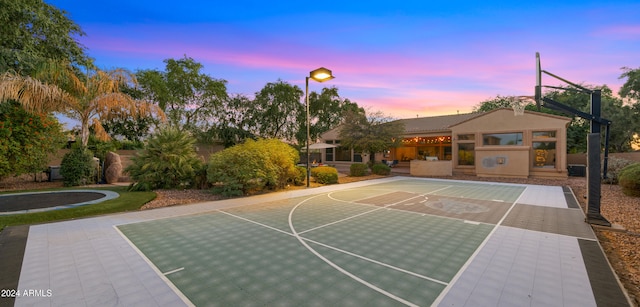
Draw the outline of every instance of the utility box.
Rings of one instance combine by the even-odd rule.
[[[569,164],[568,167],[568,175],[574,177],[585,177],[586,175],[586,165],[582,164]]]
[[[48,175],[49,181],[60,180],[64,179],[60,173],[60,166],[49,166],[47,171]]]

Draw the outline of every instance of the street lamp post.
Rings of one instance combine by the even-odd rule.
[[[330,80],[335,78],[332,74],[331,70],[321,67],[310,72],[309,76],[305,78],[306,85],[305,90],[306,117],[306,147],[307,157],[306,162],[307,178],[306,180],[308,188],[310,185],[310,151],[309,147],[310,139],[310,123],[309,100],[309,79],[312,79],[318,82],[322,82]]]

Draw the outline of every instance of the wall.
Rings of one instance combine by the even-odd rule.
[[[457,136],[461,134],[475,134],[475,174],[479,176],[499,176],[526,177],[530,176],[537,177],[567,177],[566,136],[566,128],[570,120],[569,118],[541,113],[527,111],[521,116],[515,116],[512,109],[498,109],[455,125],[451,127],[453,140],[453,157],[454,173],[470,173],[474,170],[466,166],[458,166]],[[555,142],[557,155],[554,168],[537,169],[533,167],[532,146],[534,131],[556,131],[556,137],[548,140]],[[484,146],[482,138],[483,133],[512,133],[515,132],[523,132],[522,146]],[[485,167],[501,155],[508,158],[508,164],[495,165],[490,167]]]
[[[203,161],[208,161],[210,155],[216,152],[223,150],[225,146],[213,144],[197,144],[196,147],[196,153],[200,156]],[[120,155],[121,161],[123,168],[125,168],[132,163],[132,159],[136,154],[138,150],[117,150],[116,153]],[[63,156],[71,150],[68,149],[60,149],[57,153],[50,155],[49,158],[48,166],[60,166]]]
[[[410,174],[413,176],[452,176],[452,165],[451,161],[435,161],[415,160],[411,160],[410,163]]]
[[[530,148],[527,146],[502,146],[498,148],[494,147],[480,147],[476,148],[476,175],[480,177],[510,177],[527,178],[529,175]]]
[[[615,153],[610,153],[609,155],[610,159],[612,157],[630,160],[640,162],[640,150],[635,152]],[[567,164],[580,164],[587,165],[587,157],[586,153],[582,153],[578,154],[567,154]],[[601,159],[603,159],[605,155],[601,155]]]

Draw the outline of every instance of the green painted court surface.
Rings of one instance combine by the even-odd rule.
[[[200,306],[251,306],[258,305],[281,306],[369,306],[412,305],[427,306],[434,302],[483,242],[525,189],[521,186],[447,181],[430,181],[406,179],[358,188],[214,211],[210,213],[170,218],[117,226],[120,230],[170,284],[192,304]]]

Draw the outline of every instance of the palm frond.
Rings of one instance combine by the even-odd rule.
[[[17,101],[28,111],[32,113],[48,113],[54,111],[61,111],[66,107],[64,102],[66,97],[65,93],[57,86],[45,83],[28,76],[22,76],[8,72],[0,75],[0,101],[11,99]]]

